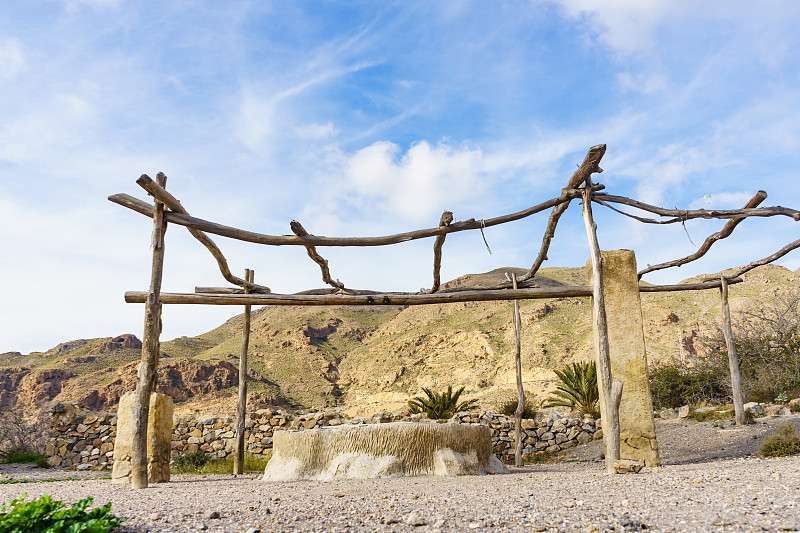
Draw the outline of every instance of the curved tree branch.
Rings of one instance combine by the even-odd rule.
[[[323,258],[317,251],[315,247],[307,244],[305,247],[310,258],[320,266],[322,274],[322,278],[324,282],[338,289],[344,289],[344,284],[338,280],[334,281],[331,277],[328,265],[328,261]],[[290,227],[295,234],[300,237],[304,237],[310,235],[299,222],[292,220],[290,224]]]
[[[736,217],[728,220],[722,230],[709,236],[696,252],[685,257],[655,265],[650,265],[638,273],[638,278],[641,279],[643,275],[650,272],[675,266],[679,267],[701,257],[706,254],[714,243],[731,235],[737,225],[748,217]],[[767,198],[767,193],[761,189],[752,197],[744,207],[744,209],[748,209],[756,207]]]
[[[221,273],[226,280],[232,284],[247,288],[253,292],[270,293],[271,291],[269,287],[264,286],[249,282],[233,275],[230,270],[226,259],[219,248],[206,234],[199,230],[191,228],[188,228],[191,235],[195,237],[199,242],[205,246],[216,260]],[[165,204],[168,208],[177,213],[188,215],[187,211],[175,197],[155,182],[148,175],[142,175],[136,182],[157,200]]]
[[[519,278],[517,282],[523,282],[534,277],[544,261],[547,260],[547,254],[551,240],[554,236],[556,227],[559,220],[564,211],[568,208],[569,204],[570,198],[554,207],[550,215],[545,231],[539,254],[528,272]],[[599,166],[600,161],[605,153],[606,149],[606,144],[600,144],[590,148],[583,162],[568,181],[566,189],[575,189],[585,182],[592,173],[601,173],[602,169]],[[561,198],[564,198],[566,191],[563,192]]]

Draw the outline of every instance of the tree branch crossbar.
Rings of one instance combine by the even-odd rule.
[[[714,243],[730,236],[739,223],[750,217],[787,216],[800,222],[800,210],[783,207],[757,207],[768,196],[761,190],[741,209],[725,210],[693,210],[667,209],[622,196],[606,194],[602,184],[591,184],[591,174],[603,172],[599,165],[607,147],[602,144],[590,148],[583,162],[569,180],[561,195],[520,211],[488,219],[455,221],[451,212],[444,211],[437,227],[422,229],[391,235],[368,237],[329,237],[309,234],[299,222],[293,221],[290,226],[295,235],[270,235],[239,229],[191,216],[175,197],[145,174],[136,182],[166,208],[164,212],[165,222],[185,226],[194,237],[206,247],[215,259],[224,279],[240,288],[212,287],[197,287],[196,292],[208,295],[232,294],[247,289],[250,294],[270,294],[270,288],[233,276],[221,250],[206,234],[212,234],[252,243],[276,246],[304,246],[312,260],[320,266],[323,281],[332,289],[311,289],[294,294],[303,301],[328,300],[331,295],[355,296],[374,304],[380,301],[397,302],[400,296],[415,303],[417,299],[406,297],[455,293],[484,293],[488,299],[496,299],[492,291],[511,291],[511,282],[479,287],[441,287],[440,277],[442,250],[446,235],[462,231],[476,230],[519,220],[552,208],[539,251],[531,268],[517,279],[519,290],[536,287],[535,275],[545,261],[560,218],[572,200],[582,198],[588,183],[591,191],[588,195],[591,200],[616,212],[644,223],[657,224],[684,223],[695,218],[728,220],[723,229],[707,237],[696,252],[685,257],[646,267],[638,273],[639,278],[650,272],[686,264],[703,257]],[[339,281],[332,278],[328,263],[315,248],[320,246],[359,247],[391,245],[435,236],[433,251],[433,282],[431,288],[414,293],[382,292],[349,288]],[[771,255],[746,265],[727,277],[730,281],[759,266],[773,262],[800,246],[799,238]],[[148,216],[153,217],[154,205],[125,194],[114,194],[108,200]],[[632,214],[617,208],[612,204],[625,205],[664,218],[660,220]],[[448,297],[447,301],[467,301],[476,297],[468,294],[461,299]],[[720,273],[702,280],[708,284],[718,279]],[[686,285],[676,285],[674,290],[685,290]],[[420,298],[426,303],[439,300]],[[508,292],[508,299],[518,298]]]

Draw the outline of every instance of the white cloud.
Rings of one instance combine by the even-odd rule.
[[[443,143],[433,146],[424,140],[415,144],[403,155],[399,146],[393,143],[382,141],[373,144],[356,152],[346,163],[345,174],[351,193],[361,198],[358,202],[376,202],[408,220],[430,219],[448,205],[452,206],[468,197],[475,197],[485,187],[480,178],[483,164],[483,156],[480,150],[466,147],[454,148]]]
[[[301,139],[316,140],[326,140],[339,134],[339,130],[329,121],[323,124],[313,123],[300,126],[295,128],[296,135]]]
[[[568,16],[586,20],[587,26],[592,28],[599,36],[600,40],[612,48],[625,53],[648,52],[656,46],[656,30],[659,24],[664,18],[676,15],[680,10],[678,3],[665,0],[612,0],[601,2],[594,0],[558,0]]]
[[[7,38],[0,41],[0,79],[9,80],[14,78],[25,68],[26,64],[23,53],[21,44],[18,39],[12,38]]]

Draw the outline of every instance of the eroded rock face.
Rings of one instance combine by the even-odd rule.
[[[8,368],[0,368],[0,410],[4,411],[11,408],[16,404],[17,398],[17,393],[20,383],[24,377],[30,374],[30,369],[25,367],[10,367]]]
[[[12,367],[10,368],[0,368],[0,409],[4,410],[16,407],[21,407],[26,410],[36,409],[35,407],[45,405],[61,392],[63,383],[73,375],[69,372],[57,369],[33,370],[23,367]]]
[[[228,361],[204,362],[185,360],[164,360],[159,363],[156,391],[168,395],[176,402],[184,401],[194,396],[212,392],[238,385],[238,368]],[[125,392],[135,388],[138,363],[132,363],[119,370],[117,379],[105,386],[90,392],[79,401],[91,409],[113,409]]]
[[[134,334],[123,334],[101,344],[92,350],[92,353],[103,353],[121,349],[142,349],[142,343]]]
[[[507,469],[491,451],[491,433],[488,427],[476,425],[439,424],[404,422],[323,428],[299,432],[278,431],[273,438],[273,455],[265,470],[264,481],[357,479],[400,476],[451,475],[476,475],[492,473],[508,473]]]

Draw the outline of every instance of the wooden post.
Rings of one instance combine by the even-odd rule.
[[[604,300],[602,259],[596,233],[596,225],[593,220],[591,208],[591,181],[587,178],[583,196],[583,215],[591,254],[594,328],[597,344],[597,366],[601,384],[601,392],[608,395],[605,401],[605,411],[602,415],[603,429],[606,446],[605,460],[607,473],[616,473],[614,464],[620,457],[620,435],[619,408],[622,392],[622,380],[612,381],[610,355],[606,312]]]
[[[518,399],[518,404],[515,413],[515,430],[516,434],[515,449],[515,465],[519,467],[523,466],[522,453],[522,446],[523,442],[522,433],[522,416],[525,405],[525,395],[522,378],[521,359],[521,319],[518,299],[513,301],[514,307],[515,345],[515,354],[516,376]],[[511,276],[514,290],[517,288],[517,281],[516,274],[512,272]]]
[[[133,416],[131,454],[131,488],[146,488],[148,484],[147,434],[150,396],[155,386],[157,375],[157,366],[160,353],[161,309],[160,296],[164,257],[164,237],[167,225],[164,215],[164,204],[156,200],[154,205],[152,242],[153,250],[150,291],[147,298],[143,339],[142,359],[139,368],[133,408]],[[167,177],[160,172],[157,176],[157,183],[163,188],[166,184]]]
[[[732,330],[728,299],[728,284],[726,278],[721,273],[720,277],[721,283],[720,288],[722,305],[723,323],[722,329],[727,347],[729,367],[730,372],[735,412],[736,425],[743,425],[746,423],[743,405],[743,399],[741,387],[741,380],[737,354]]]
[[[244,474],[244,458],[245,444],[244,440],[247,394],[247,361],[251,320],[251,305],[245,305],[243,320],[241,353],[239,367],[239,379],[235,442],[234,465],[234,474]],[[254,282],[254,271],[246,268],[245,273],[245,280],[250,283]],[[250,293],[249,289],[245,287],[245,293]]]

